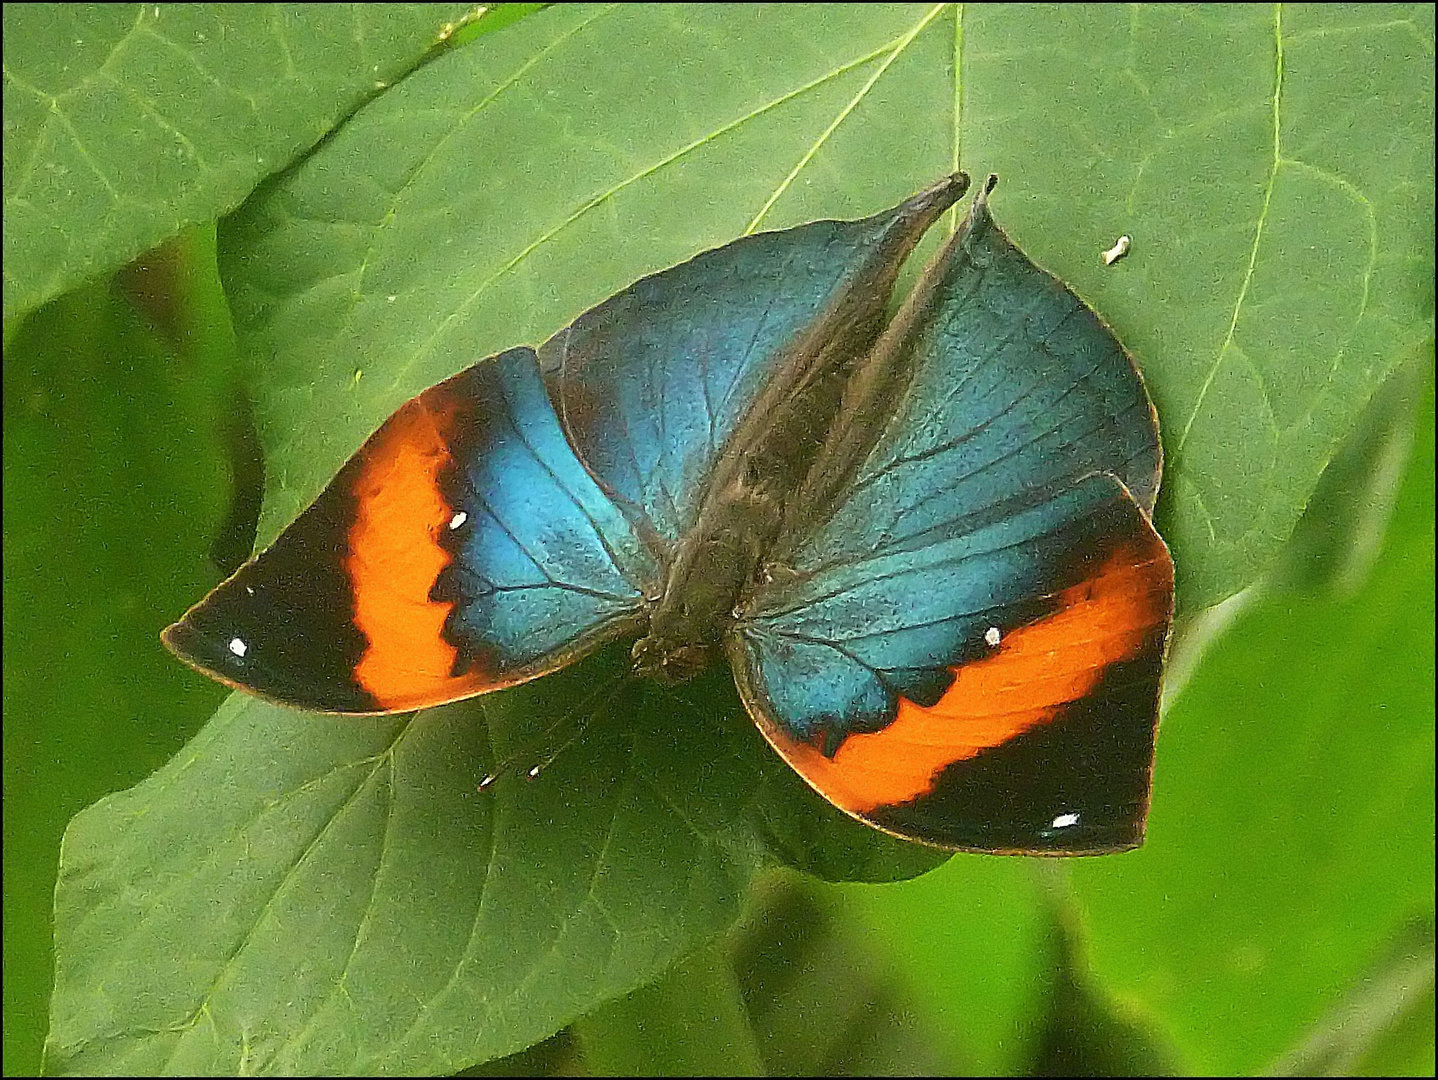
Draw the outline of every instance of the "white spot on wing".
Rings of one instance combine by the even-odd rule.
[[[242,658],[245,656],[248,650],[248,645],[243,639],[236,637],[230,640],[228,644],[228,648],[231,653],[237,657]]]
[[[1000,644],[1002,636],[999,628],[995,626],[991,626],[986,631],[984,637],[985,643],[991,647],[996,647]]]

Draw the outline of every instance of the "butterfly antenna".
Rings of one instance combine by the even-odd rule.
[[[516,762],[523,758],[531,758],[536,746],[552,742],[557,731],[575,721],[576,716],[581,717],[570,736],[543,760],[524,771],[525,778],[534,780],[565,751],[574,745],[584,734],[594,714],[590,707],[603,696],[615,692],[616,681],[621,692],[635,681],[635,674],[628,670],[620,679],[602,682],[587,695],[568,708],[534,739],[528,741],[522,749],[508,755],[488,772],[479,783],[478,790],[484,792],[503,775],[513,770]]]
[[[525,772],[526,780],[534,780],[566,751],[575,745],[587,731],[595,713],[586,711],[585,716],[576,726],[571,736],[539,762]],[[588,700],[592,700],[600,694],[613,688],[616,702],[622,700],[619,696],[630,690],[639,679],[637,673],[631,669],[621,677],[592,694]],[[550,731],[554,730],[557,725],[551,725]]]

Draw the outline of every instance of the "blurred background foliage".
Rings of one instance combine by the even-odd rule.
[[[1055,863],[962,856],[900,885],[829,884],[778,868],[756,879],[736,927],[630,995],[604,1004],[524,1053],[477,1066],[475,1074],[626,1073],[989,1073],[1043,1075],[1214,1073],[1433,1074],[1433,661],[1434,421],[1431,235],[1425,264],[1408,280],[1429,320],[1425,346],[1360,359],[1373,370],[1367,390],[1291,537],[1219,607],[1185,611],[1169,674],[1148,845],[1120,858]],[[241,167],[190,189],[176,179],[174,196],[129,214],[82,202],[97,248],[49,249],[43,276],[12,270],[12,149],[64,170],[64,155],[14,146],[28,98],[6,76],[6,290],[4,392],[5,1072],[18,1076],[38,1070],[51,988],[52,894],[66,822],[100,797],[141,781],[189,741],[226,694],[165,656],[156,632],[249,551],[269,462],[255,421],[253,352],[236,347],[213,223],[393,82],[441,53],[530,16],[534,5],[510,5],[466,25],[467,8],[417,5],[352,35],[362,13],[303,24],[304,14],[275,8],[315,48],[308,90],[324,107],[285,116],[282,83]],[[76,41],[66,64],[84,63],[83,36],[52,11],[53,25],[13,28],[6,8],[7,54],[39,36]],[[1428,78],[1411,107],[1428,113],[1428,217],[1431,225],[1432,13],[1426,17]],[[243,10],[219,7],[200,40],[248,33]],[[358,431],[390,407],[355,414]],[[1387,15],[1425,25],[1411,7]]]

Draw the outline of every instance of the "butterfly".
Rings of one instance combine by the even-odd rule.
[[[1141,843],[1149,800],[1160,681],[1173,604],[1173,563],[1151,520],[1162,468],[1156,414],[1130,357],[1098,316],[1008,240],[991,215],[992,176],[891,318],[888,306],[901,268],[923,235],[967,192],[968,176],[956,172],[880,214],[749,235],[641,280],[585,313],[538,348],[515,347],[478,363],[407,401],[349,459],[322,493],[276,540],[164,631],[163,640],[182,660],[223,683],[299,708],[356,715],[410,711],[500,689],[555,671],[614,639],[631,638],[633,673],[672,685],[727,658],[741,699],[767,741],[820,795],[853,817],[899,836],[953,849],[1059,854],[1117,851]]]

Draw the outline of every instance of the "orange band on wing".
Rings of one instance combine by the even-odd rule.
[[[453,676],[456,649],[442,635],[452,604],[428,598],[439,572],[450,562],[450,555],[436,542],[454,513],[438,487],[439,475],[450,459],[448,434],[455,422],[457,407],[446,407],[437,392],[442,384],[402,407],[385,425],[366,449],[366,461],[353,490],[357,508],[349,539],[348,569],[354,596],[354,622],[369,642],[354,671],[354,679],[387,708],[396,711],[420,708],[466,697],[490,688],[494,680],[481,670]]]
[[[1065,706],[1091,693],[1109,665],[1138,656],[1156,628],[1167,621],[1172,568],[1161,540],[1154,534],[1145,549],[1127,546],[1116,551],[1095,577],[1061,592],[1059,609],[1047,618],[1009,634],[990,657],[951,669],[957,676],[948,691],[930,708],[900,698],[896,719],[879,733],[849,735],[831,760],[811,746],[787,740],[775,741],[776,748],[818,791],[841,808],[860,815],[880,807],[905,803],[928,792],[941,772],[952,763],[970,758],[1053,718]]]

